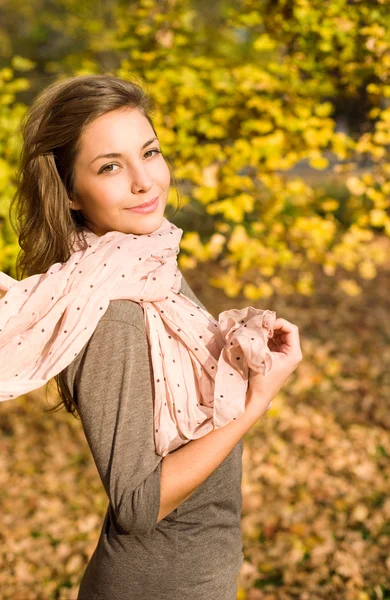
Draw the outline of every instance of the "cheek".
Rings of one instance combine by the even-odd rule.
[[[155,172],[155,177],[158,182],[164,187],[168,188],[170,184],[170,173],[168,165],[165,161],[166,160],[162,160]]]
[[[100,209],[108,209],[117,205],[123,201],[123,196],[128,194],[128,182],[125,177],[120,177],[116,176],[111,178],[108,177],[102,180],[100,184],[96,188],[94,196],[96,204]]]

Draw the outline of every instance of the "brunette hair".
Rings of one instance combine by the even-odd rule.
[[[152,118],[155,107],[154,101],[136,81],[127,81],[110,74],[92,74],[72,77],[47,85],[36,97],[21,121],[22,146],[19,167],[16,174],[16,191],[10,204],[10,220],[18,236],[20,250],[16,262],[16,273],[18,278],[46,272],[53,263],[68,261],[75,236],[81,241],[81,232],[87,225],[81,211],[70,208],[69,200],[74,197],[74,164],[80,148],[80,137],[86,126],[100,116],[114,110],[126,107],[139,109],[146,116],[157,138]],[[50,412],[64,406],[67,411],[77,417],[77,403],[65,384],[61,372],[54,377],[61,401],[57,406],[46,410]],[[172,181],[180,200],[178,186],[168,157],[164,156],[169,166]]]

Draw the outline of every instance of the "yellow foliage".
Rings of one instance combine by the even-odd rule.
[[[244,287],[243,292],[246,297],[255,300],[265,297],[271,297],[274,292],[273,288],[268,282],[261,281],[257,287],[252,284],[246,284]]]
[[[237,296],[240,292],[242,287],[242,282],[237,279],[235,265],[230,265],[224,273],[218,277],[213,277],[209,279],[209,282],[216,287],[221,288],[224,290],[227,296],[232,298]]]
[[[203,204],[208,205],[207,210],[211,215],[216,213],[211,211],[216,211],[216,205],[221,203],[217,203],[210,205],[208,203],[214,200],[218,197],[218,192],[216,188],[212,187],[208,187],[202,186],[204,187],[198,187],[194,188],[193,193],[193,197],[199,200]]]
[[[340,360],[337,359],[333,357],[328,357],[326,362],[324,364],[324,371],[327,376],[331,378],[336,377],[340,374],[342,365],[340,361]]]
[[[215,214],[219,212],[223,213],[224,217],[236,223],[242,222],[244,218],[244,213],[252,210],[254,201],[254,198],[246,194],[241,194],[236,197],[231,199],[228,199],[208,205],[206,210],[210,214]]]
[[[231,118],[234,114],[234,109],[222,108],[223,107],[218,107],[213,110],[211,114],[211,118],[212,120],[218,122],[216,123],[226,124]]]
[[[349,279],[344,279],[339,282],[338,283],[338,287],[349,296],[357,296],[361,294],[361,288],[357,283],[356,281]]]
[[[309,160],[309,165],[313,168],[320,170],[322,170],[328,167],[329,163],[329,162],[327,158],[320,155],[312,157]]]
[[[331,212],[337,210],[339,206],[339,202],[336,200],[332,199],[328,199],[323,201],[322,200],[321,205],[322,209],[328,212]]]
[[[207,165],[209,166],[203,168],[202,173],[204,182],[207,188],[208,187],[216,187],[218,183],[218,179],[219,165],[217,164],[213,164],[211,165]]]
[[[196,258],[201,261],[205,261],[207,258],[207,251],[202,243],[198,232],[185,232],[182,237],[181,242],[181,248],[192,254]]]
[[[228,244],[228,249],[233,253],[240,253],[244,251],[249,240],[245,229],[242,225],[238,225],[233,228]]]
[[[242,587],[238,587],[237,592],[236,600],[247,600],[247,596],[246,592]]]
[[[365,260],[360,263],[358,267],[359,271],[359,274],[365,279],[374,279],[377,274],[377,271],[374,264],[371,260]]]
[[[315,107],[315,114],[320,117],[327,117],[334,112],[334,108],[331,102],[325,102],[316,106]]]
[[[313,282],[313,274],[309,272],[301,274],[300,274],[298,279],[297,286],[297,291],[303,295],[310,296],[311,296],[314,290]]]
[[[226,240],[226,236],[219,233],[214,233],[211,237],[209,242],[207,243],[206,248],[210,259],[216,259],[221,253],[225,244]]]
[[[271,288],[285,294],[292,290],[304,294],[312,294],[311,263],[321,263],[325,274],[333,275],[337,265],[351,272],[340,289],[352,290],[352,272],[371,279],[385,259],[371,238],[378,227],[383,235],[390,235],[389,198],[390,165],[387,158],[390,141],[389,73],[390,69],[389,43],[386,32],[384,4],[340,4],[339,0],[314,5],[307,0],[296,2],[280,36],[280,10],[264,12],[255,0],[235,4],[219,17],[218,28],[203,19],[203,9],[190,2],[166,2],[163,12],[157,0],[141,0],[130,13],[125,3],[113,3],[108,21],[87,3],[82,11],[74,0],[63,0],[64,14],[59,15],[50,9],[38,10],[39,0],[30,0],[32,29],[37,32],[48,29],[68,42],[69,54],[64,57],[53,54],[44,65],[45,72],[64,78],[69,73],[101,73],[100,53],[103,46],[108,63],[118,64],[114,73],[125,79],[136,77],[145,83],[156,104],[154,121],[165,155],[171,159],[176,179],[186,182],[185,194],[180,196],[183,207],[196,200],[216,233],[182,238],[185,268],[195,268],[196,263],[219,258],[234,269],[222,284],[226,292],[234,295],[249,273],[256,275],[245,288],[248,295],[269,294]],[[16,93],[29,87],[29,71],[36,66],[35,56],[24,57],[22,44],[0,71],[0,215],[6,216],[20,149],[16,132],[26,106],[16,101]],[[367,112],[364,125],[355,136],[336,129],[334,99],[340,103],[356,97],[364,89]],[[316,180],[326,181],[321,171],[329,167],[330,154],[345,163],[334,168],[346,189],[341,198],[324,184],[319,192]],[[2,260],[10,261],[17,247],[15,238],[3,227]],[[302,160],[314,171],[308,181],[289,172]],[[369,172],[356,172],[362,155],[374,164]],[[12,48],[12,41],[0,23],[0,38]],[[176,206],[177,194],[170,190],[168,204]],[[301,274],[295,279],[287,273],[289,268]],[[81,51],[79,41],[84,37],[85,49]],[[15,76],[15,71],[23,71],[24,78]],[[16,2],[15,13],[23,8]],[[280,284],[277,274],[284,270]]]
[[[289,231],[290,238],[296,242],[299,246],[307,248],[311,247],[321,250],[325,250],[333,239],[336,231],[336,223],[329,217],[323,220],[318,216],[302,217],[297,218],[295,222],[291,227]]]
[[[385,210],[379,209],[372,209],[369,214],[370,222],[373,226],[378,227],[382,226],[386,223],[385,222],[389,220],[389,218]]]
[[[262,296],[261,292],[260,292],[258,287],[253,284],[249,283],[250,284],[245,284],[243,288],[243,293],[245,297],[251,300],[255,301],[261,298]]]
[[[274,129],[274,125],[270,120],[260,119],[255,120],[249,119],[243,123],[241,129],[243,133],[247,133],[253,131],[263,134],[270,132]],[[248,105],[250,102],[248,100]]]
[[[195,269],[198,264],[196,257],[187,255],[183,253],[180,253],[178,257],[178,264],[179,268],[185,271]]]
[[[255,40],[253,44],[253,48],[258,51],[269,51],[273,50],[276,46],[276,41],[273,39],[267,34],[262,34]]]
[[[177,196],[175,191],[173,187],[172,186],[169,190],[167,202],[168,205],[175,206],[177,202]]]
[[[32,69],[36,66],[35,62],[28,59],[28,58],[17,55],[14,55],[11,60],[11,64],[13,69],[17,71],[28,71]]]

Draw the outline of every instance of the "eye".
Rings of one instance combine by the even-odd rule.
[[[115,163],[110,163],[102,168],[99,172],[100,175],[100,173],[109,172],[115,172],[112,170],[106,170],[110,167],[116,166],[120,166]],[[157,149],[152,149],[148,151],[147,151],[144,156],[152,152],[156,152],[157,153],[162,154],[161,150]]]
[[[108,171],[105,170],[109,167],[118,166],[118,165],[114,163],[111,163],[102,168],[99,172],[99,174],[105,172],[113,172],[112,170]]]
[[[145,153],[145,155],[151,152],[156,152],[161,154],[161,151],[157,149],[152,149],[148,151]]]

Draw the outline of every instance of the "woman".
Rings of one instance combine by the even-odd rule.
[[[268,377],[250,370],[244,413],[222,427],[190,441],[164,456],[156,452],[153,421],[154,393],[152,362],[142,303],[127,299],[113,299],[80,353],[55,378],[66,410],[80,415],[84,431],[109,501],[99,540],[82,578],[78,600],[236,600],[237,578],[243,560],[240,518],[243,436],[263,415],[270,403],[302,358],[297,327],[284,319],[275,319],[273,338],[268,343],[272,356],[272,370]],[[70,78],[45,88],[29,110],[23,132],[24,140],[15,213],[21,222],[19,241],[23,251],[18,262],[18,269],[29,276],[47,271],[52,264],[68,262],[71,252],[70,241],[75,233],[85,229],[100,237],[113,231],[150,237],[162,224],[171,181],[170,172],[151,119],[152,101],[139,86],[110,75],[90,75]],[[182,276],[180,292],[205,310]]]

